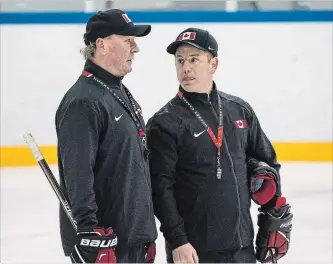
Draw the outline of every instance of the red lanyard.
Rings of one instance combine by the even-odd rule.
[[[221,150],[223,138],[223,121],[222,104],[219,95],[216,97],[218,97],[219,117],[219,124],[217,138],[212,130],[204,120],[200,114],[185,97],[181,91],[179,91],[177,95],[194,114],[204,127],[207,131],[211,139],[215,145],[217,149],[217,178],[221,180],[222,172],[221,166],[220,162]]]

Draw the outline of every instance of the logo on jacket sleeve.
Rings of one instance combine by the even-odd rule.
[[[237,129],[238,128],[247,128],[248,126],[247,121],[245,120],[237,120],[233,121]]]

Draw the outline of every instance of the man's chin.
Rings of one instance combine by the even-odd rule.
[[[126,70],[124,75],[128,74],[128,73],[132,72],[132,66],[128,66]]]
[[[193,90],[191,89],[193,89],[195,85],[194,81],[185,81],[181,83],[181,86],[185,89]]]

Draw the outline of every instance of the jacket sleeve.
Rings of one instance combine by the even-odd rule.
[[[188,243],[184,228],[184,222],[178,212],[177,206],[174,194],[174,185],[176,182],[176,178],[177,151],[179,124],[175,125],[171,125],[176,121],[172,121],[164,115],[157,115],[148,121],[147,128],[147,139],[150,152],[150,165],[154,210],[155,214],[161,224],[160,229],[167,241],[173,249],[185,244]]]
[[[273,168],[279,173],[281,165],[277,161],[276,153],[274,148],[270,141],[261,127],[260,123],[256,115],[250,106],[250,116],[249,133],[247,153],[247,157],[252,157],[258,160],[258,161],[262,161],[266,163]],[[280,183],[280,176],[278,175],[279,185]],[[276,195],[282,195],[280,193]]]
[[[64,179],[74,219],[77,221],[78,228],[93,227],[99,224],[96,217],[97,206],[95,201],[94,184],[94,173],[93,169],[95,164],[96,155],[98,147],[99,136],[101,128],[100,118],[90,103],[83,101],[73,101],[58,119],[57,126],[57,131],[59,155],[63,167]]]

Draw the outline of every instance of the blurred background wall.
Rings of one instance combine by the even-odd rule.
[[[93,8],[95,9],[118,8],[129,10],[155,10],[159,9],[168,10],[252,10],[288,10],[292,11],[301,10],[333,10],[333,2],[329,0],[324,1],[320,0],[296,1],[292,0],[288,1],[284,0],[249,1],[241,0],[158,0],[77,0],[1,0],[1,11],[29,12],[30,11],[57,11],[82,11]]]
[[[1,0],[0,25],[0,46],[1,124],[1,166],[23,166],[36,164],[20,136],[24,132],[31,132],[41,147],[48,161],[52,164],[56,163],[56,137],[54,123],[55,112],[62,97],[80,75],[84,61],[78,50],[84,46],[82,39],[86,22],[94,11],[110,8],[120,8],[125,10],[135,23],[152,23],[152,32],[148,37],[138,39],[141,52],[136,56],[133,72],[124,78],[124,82],[130,89],[143,108],[144,117],[146,121],[176,94],[178,88],[173,57],[165,52],[167,45],[174,40],[179,32],[188,27],[199,27],[209,30],[216,38],[219,44],[219,68],[215,75],[215,80],[220,90],[240,97],[249,102],[256,112],[263,128],[276,148],[280,161],[332,161],[332,43],[333,1],[272,1],[149,0],[117,0],[113,1],[97,0]]]

